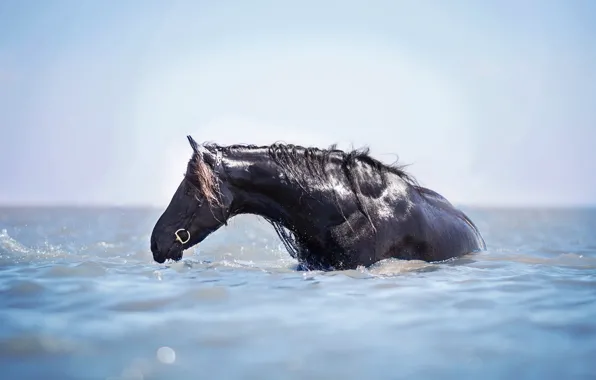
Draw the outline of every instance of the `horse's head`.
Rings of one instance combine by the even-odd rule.
[[[226,182],[221,179],[223,168],[221,160],[221,154],[218,150],[213,151],[198,145],[191,136],[187,136],[194,153],[188,164],[186,174],[172,198],[168,206],[157,222],[152,232],[151,241],[151,249],[155,261],[162,264],[166,259],[178,260],[182,258],[183,251],[199,243],[224,224],[230,216],[230,207],[233,199],[232,194]]]

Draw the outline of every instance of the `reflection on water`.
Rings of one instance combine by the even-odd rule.
[[[441,263],[389,260],[367,268],[334,272],[297,272],[296,262],[287,255],[269,225],[254,217],[238,217],[176,263],[160,265],[152,262],[147,239],[160,210],[54,209],[2,209],[0,213],[0,362],[4,379],[193,379],[206,377],[216,379],[318,379],[477,378],[596,379],[596,227],[595,210],[467,210],[485,236],[489,251]]]

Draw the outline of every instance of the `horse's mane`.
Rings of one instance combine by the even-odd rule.
[[[367,147],[356,149],[346,152],[336,148],[336,144],[332,145],[327,149],[323,149],[312,147],[303,147],[298,145],[284,144],[277,143],[269,146],[268,149],[270,157],[278,163],[284,169],[296,172],[301,168],[305,168],[310,175],[317,177],[321,180],[326,180],[328,173],[326,170],[328,161],[334,160],[341,164],[344,173],[350,182],[353,191],[358,192],[354,187],[355,178],[354,174],[357,169],[357,163],[362,163],[368,166],[381,175],[384,181],[386,173],[392,173],[398,175],[401,179],[414,186],[417,186],[416,180],[407,173],[404,169],[406,165],[390,164],[386,164],[370,156],[370,149]]]
[[[391,164],[386,164],[370,156],[370,149],[366,147],[351,150],[346,152],[337,148],[336,144],[332,145],[327,149],[280,143],[259,146],[250,144],[220,145],[212,143],[202,145],[207,149],[213,152],[218,151],[225,153],[244,151],[262,150],[273,160],[288,177],[295,179],[307,191],[303,184],[305,179],[322,183],[326,182],[329,178],[328,163],[333,162],[337,163],[348,181],[351,190],[355,197],[358,208],[367,218],[373,227],[371,218],[361,198],[362,194],[357,176],[359,168],[358,164],[362,164],[380,176],[382,183],[385,184],[387,173],[395,174],[415,189],[419,188],[417,181],[404,170],[405,165]],[[193,170],[198,183],[202,183],[200,189],[204,196],[211,198],[215,192],[213,179],[204,170],[205,163],[197,159],[197,155],[193,155],[190,166]],[[295,257],[302,248],[291,232],[287,231],[278,221],[268,220],[273,226],[276,232],[292,256]]]
[[[366,147],[352,150],[348,152],[338,149],[336,143],[325,149],[314,147],[307,147],[291,144],[276,143],[269,145],[238,144],[223,146],[215,144],[208,144],[204,145],[207,149],[225,152],[232,152],[242,150],[264,150],[273,161],[285,172],[299,178],[308,175],[310,179],[314,179],[325,182],[328,178],[327,163],[333,160],[340,164],[350,183],[351,189],[355,194],[360,191],[355,187],[356,183],[355,173],[357,169],[357,163],[362,163],[374,170],[384,180],[387,173],[395,174],[411,186],[418,187],[417,181],[403,169],[408,165],[398,165],[397,161],[392,164],[386,164],[370,156],[370,149]]]

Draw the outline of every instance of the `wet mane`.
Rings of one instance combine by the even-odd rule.
[[[383,183],[387,173],[395,174],[411,186],[418,187],[417,181],[404,170],[405,165],[391,164],[386,164],[370,156],[370,149],[366,147],[351,150],[347,152],[336,148],[335,144],[326,149],[314,147],[306,147],[292,144],[274,143],[275,144],[261,146],[245,144],[239,144],[224,146],[213,144],[206,144],[206,148],[212,151],[218,150],[225,153],[241,151],[261,150],[266,151],[268,155],[283,171],[297,179],[304,179],[307,175],[310,180],[328,181],[328,163],[333,161],[338,163],[349,181],[354,192],[359,194],[359,190],[355,188],[356,184],[357,164],[360,163],[372,169],[376,174],[380,175]]]
[[[269,147],[269,154],[281,167],[294,172],[299,171],[301,167],[304,167],[310,175],[317,177],[321,181],[328,179],[327,164],[333,160],[340,164],[352,187],[355,185],[355,173],[358,169],[357,164],[362,163],[374,170],[377,174],[381,175],[381,178],[384,182],[386,173],[392,173],[397,175],[402,179],[412,185],[416,185],[416,180],[404,171],[405,166],[394,163],[390,165],[385,164],[370,156],[370,149],[367,147],[352,150],[348,152],[337,149],[335,144],[326,149],[322,149],[310,147],[307,148],[295,145],[274,144]],[[356,188],[352,188],[353,192],[357,192]]]
[[[306,179],[322,182],[329,180],[328,163],[335,161],[341,168],[350,185],[351,190],[358,200],[359,206],[363,207],[360,201],[361,190],[357,177],[359,168],[358,163],[363,164],[371,169],[375,174],[379,175],[384,186],[387,173],[398,175],[402,180],[416,189],[420,188],[417,181],[403,170],[406,165],[386,164],[370,156],[368,147],[352,150],[348,152],[337,149],[335,144],[326,149],[314,147],[304,147],[299,145],[278,143],[261,146],[245,144],[237,144],[224,146],[212,143],[203,145],[203,147],[213,153],[219,151],[223,153],[231,153],[241,151],[248,151],[263,150],[289,177],[301,182]],[[214,203],[218,200],[218,180],[214,172],[204,161],[200,153],[195,152],[189,162],[186,177],[200,191],[200,195]],[[360,210],[366,214],[365,210]]]

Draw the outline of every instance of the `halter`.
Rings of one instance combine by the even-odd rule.
[[[176,241],[178,241],[182,244],[187,244],[190,239],[191,236],[189,231],[185,229],[181,228],[182,229],[179,229],[174,233],[176,237]],[[182,231],[186,232],[188,236],[186,240],[184,240],[180,237],[179,232],[183,232]]]
[[[189,231],[183,228],[176,230],[174,234],[176,238],[175,240],[179,242],[184,245],[190,241],[191,235]],[[218,173],[218,168],[219,168],[222,162],[222,155],[221,151],[217,150],[216,152],[216,156],[213,170]],[[180,237],[179,232],[186,232],[188,236],[186,240],[184,240]],[[193,214],[193,218],[194,220],[194,216]]]

